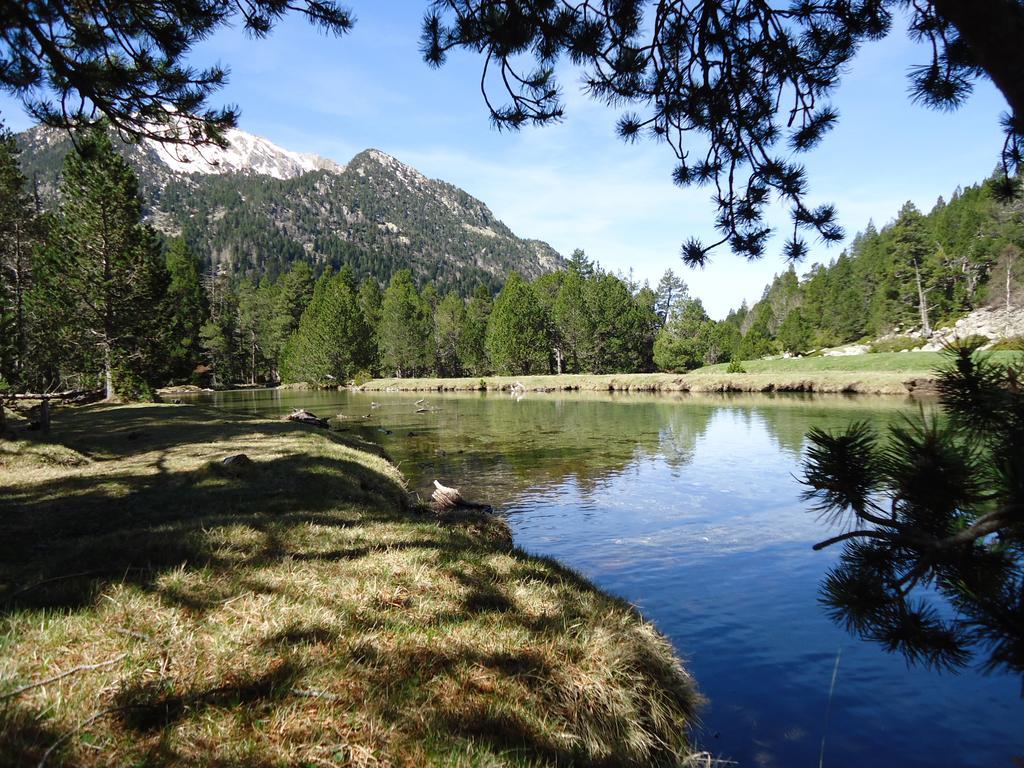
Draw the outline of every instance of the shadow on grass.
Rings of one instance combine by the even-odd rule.
[[[235,470],[220,463],[234,448],[222,446],[226,435],[256,449],[275,433],[294,441],[299,452],[307,436],[295,425],[219,419],[212,425],[201,417],[182,416],[180,409],[155,409],[99,409],[87,432],[75,431],[75,418],[68,419],[66,445],[86,455],[126,458],[140,452],[148,458],[135,464],[111,463],[110,471],[94,466],[87,472],[52,473],[36,481],[19,481],[3,488],[0,508],[0,614],[24,608],[79,608],[91,603],[101,586],[112,581],[146,585],[170,568],[226,568],[265,564],[291,556],[308,559],[355,558],[371,553],[371,547],[354,547],[350,552],[298,553],[279,543],[286,529],[308,524],[333,527],[356,527],[374,523],[410,520],[405,492],[394,480],[355,460],[297,452],[262,460],[254,450],[254,461]],[[264,543],[257,551],[224,554],[211,544],[211,530],[241,526],[263,533]],[[175,448],[201,446],[211,442],[209,459],[176,470]],[[204,598],[168,594],[170,598],[200,611]],[[143,433],[122,451],[122,435]]]
[[[0,701],[0,764],[37,764],[47,748],[57,745],[47,765],[184,764],[219,766],[306,764],[296,753],[333,761],[341,730],[383,763],[407,764],[429,744],[438,745],[445,765],[457,749],[473,755],[465,764],[568,765],[671,765],[696,698],[689,689],[669,705],[672,714],[636,736],[643,715],[617,709],[607,701],[644,699],[610,669],[594,691],[584,690],[566,669],[581,657],[575,628],[608,622],[608,658],[623,659],[666,692],[684,685],[672,676],[670,653],[661,658],[617,618],[633,609],[601,594],[573,571],[512,549],[507,528],[484,514],[448,520],[415,517],[400,482],[349,452],[334,449],[293,425],[214,417],[195,409],[158,408],[99,409],[54,421],[66,448],[50,452],[56,462],[72,462],[73,472],[43,466],[0,489],[0,620],[18,629],[5,642],[69,668],[66,628],[80,617],[89,634],[78,639],[98,658],[111,658],[111,648],[129,648],[125,663],[78,676],[60,705],[27,697]],[[139,590],[107,618],[99,593],[122,582]],[[103,754],[71,730],[97,712],[106,713],[93,729]],[[38,629],[37,612],[56,608],[52,635]],[[244,451],[252,461],[225,467],[223,457]],[[522,594],[534,594],[542,610],[523,607]],[[327,442],[351,445],[318,431]]]

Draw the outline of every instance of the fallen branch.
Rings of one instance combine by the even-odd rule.
[[[59,680],[82,671],[89,671],[114,665],[124,659],[128,654],[124,653],[110,660],[93,664],[80,665],[64,672],[43,680],[23,686],[0,696],[0,701],[6,700],[17,696],[27,691]]]

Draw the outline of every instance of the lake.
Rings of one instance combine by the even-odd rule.
[[[709,701],[692,735],[700,747],[745,766],[819,766],[849,768],[865,766],[1013,766],[1024,754],[1024,701],[1019,677],[985,675],[972,669],[954,675],[907,666],[904,659],[846,634],[826,617],[817,602],[819,581],[839,552],[810,550],[829,531],[801,501],[798,473],[810,426],[836,428],[860,419],[883,427],[918,407],[903,399],[747,395],[729,396],[530,393],[519,402],[505,394],[366,393],[251,390],[186,397],[240,413],[277,416],[302,406],[326,418],[344,414],[343,428],[385,446],[416,492],[427,498],[433,479],[459,488],[467,499],[488,503],[510,523],[516,543],[529,552],[554,557],[634,604],[672,641]],[[416,413],[420,398],[431,411]]]

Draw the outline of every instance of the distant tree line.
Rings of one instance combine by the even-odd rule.
[[[307,382],[321,387],[373,376],[462,376],[683,371],[706,365],[786,352],[798,353],[899,329],[929,328],[982,304],[1017,302],[1024,282],[1024,229],[1018,203],[998,203],[988,183],[960,191],[924,216],[908,203],[891,226],[858,234],[849,250],[828,266],[815,265],[801,279],[792,267],[767,286],[762,300],[715,322],[670,269],[654,288],[605,271],[577,250],[564,268],[528,282],[513,270],[497,293],[481,284],[467,297],[452,290],[442,295],[431,280],[418,284],[410,269],[393,269],[386,284],[371,273],[358,282],[352,265],[316,274],[305,259],[293,259],[286,269],[258,275],[206,268],[209,254],[197,253],[184,236],[166,238],[144,223],[138,180],[107,134],[97,130],[80,136],[78,149],[65,159],[57,208],[43,214],[19,167],[17,148],[10,132],[0,134],[0,371],[5,386],[31,390],[102,386],[108,394],[137,397],[162,384],[188,381],[225,386],[237,383]]]
[[[827,265],[814,264],[801,278],[792,266],[766,287],[760,302],[731,312],[724,322],[734,325],[741,340],[734,351],[743,360],[779,353],[803,354],[815,349],[874,338],[889,333],[921,331],[924,335],[981,306],[1020,306],[1024,297],[1024,204],[1001,202],[993,189],[997,176],[984,183],[956,191],[948,203],[941,198],[927,215],[908,201],[893,222],[879,230],[870,224],[835,261]]]
[[[358,282],[351,266],[315,274],[306,260],[293,260],[287,270],[259,277],[203,268],[210,262],[181,236],[167,238],[144,223],[138,179],[107,133],[94,131],[80,135],[77,150],[65,158],[56,208],[44,213],[19,167],[17,147],[9,131],[0,140],[0,202],[4,211],[0,247],[0,373],[6,387],[36,391],[103,386],[108,396],[143,397],[156,385],[187,381],[220,385],[285,381],[329,385],[375,375],[480,376],[490,374],[654,371],[659,339],[689,300],[682,282],[669,273],[657,291],[604,271],[578,250],[565,268],[528,282],[512,271],[498,293],[481,284],[468,298],[451,291],[442,296],[430,280],[418,286],[410,269],[396,269],[384,285],[371,275]]]

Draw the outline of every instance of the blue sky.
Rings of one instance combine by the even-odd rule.
[[[562,124],[501,134],[491,128],[479,91],[480,59],[457,51],[440,71],[425,66],[417,50],[424,0],[350,0],[358,21],[352,33],[341,39],[325,37],[296,18],[283,22],[267,40],[251,40],[239,30],[224,30],[193,50],[195,64],[224,63],[231,69],[230,83],[214,100],[238,105],[242,113],[240,127],[296,151],[313,152],[344,162],[363,148],[376,147],[432,176],[456,184],[483,201],[519,235],[546,240],[566,256],[577,246],[608,269],[629,271],[653,284],[667,267],[680,273],[715,318],[743,301],[754,302],[774,273],[785,269],[778,237],[764,260],[752,264],[721,250],[703,270],[689,270],[678,260],[679,245],[690,236],[713,239],[712,210],[705,190],[676,188],[669,179],[674,160],[667,148],[644,141],[627,146],[613,135],[617,113],[585,98],[571,69],[563,73],[567,114]],[[1007,109],[999,93],[982,82],[966,106],[955,113],[938,113],[910,103],[905,72],[928,54],[900,33],[866,47],[850,68],[833,100],[840,113],[840,124],[813,153],[805,156],[814,202],[834,202],[850,237],[873,219],[879,226],[890,220],[906,199],[927,210],[939,196],[985,177],[994,168],[1002,142],[997,119]],[[9,127],[18,130],[30,124],[10,97],[2,96],[0,110]],[[835,258],[842,248],[815,245],[805,265]],[[774,219],[784,225],[786,215],[778,210]]]

